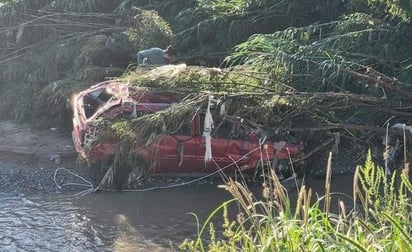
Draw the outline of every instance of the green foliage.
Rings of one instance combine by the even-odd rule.
[[[396,18],[405,22],[410,22],[412,15],[412,5],[411,1],[407,0],[396,0],[392,1],[380,0],[345,0],[352,5],[351,6],[355,11],[359,11],[369,13],[373,13],[379,17],[383,17],[389,14],[392,18]]]
[[[327,190],[325,196],[312,201],[312,192],[303,186],[300,188],[295,209],[289,208],[290,200],[273,172],[273,185],[263,185],[263,201],[256,199],[253,195],[244,185],[230,180],[222,187],[230,192],[233,196],[235,201],[222,203],[211,215],[215,216],[218,212],[222,213],[223,222],[220,234],[209,216],[202,225],[195,240],[184,240],[180,246],[181,251],[410,251],[412,247],[412,241],[410,237],[412,224],[411,204],[406,198],[412,191],[412,186],[406,173],[402,174],[401,181],[397,175],[387,178],[381,167],[374,165],[369,154],[364,167],[358,168],[354,178],[354,210],[347,209],[343,201],[339,201],[339,211],[331,212],[323,210],[321,203],[331,197],[332,193]],[[236,203],[241,211],[233,221],[228,213],[228,203]],[[326,179],[325,188],[330,186],[331,181]],[[357,205],[358,196],[361,201],[361,205]],[[209,236],[205,233],[208,228]],[[197,222],[200,228],[199,220]]]
[[[412,83],[412,57],[410,57],[400,62],[401,68],[402,69],[399,75],[399,79],[405,82]]]
[[[178,92],[185,95],[192,95],[197,93],[204,94],[211,93],[214,97],[214,106],[218,107],[222,105],[224,100],[227,113],[238,116],[245,119],[252,118],[255,122],[273,126],[284,123],[296,117],[303,118],[303,115],[297,112],[302,110],[301,99],[291,95],[283,95],[276,92],[270,92],[267,87],[271,82],[267,75],[256,72],[246,66],[224,69],[181,65],[163,66],[155,68],[138,68],[123,75],[119,80],[140,88],[144,87],[152,90],[169,91]]]
[[[98,4],[103,1],[95,0],[66,0],[68,1],[62,0],[56,0],[58,1],[54,1],[52,7],[59,10],[70,11],[78,11],[89,12],[96,11],[98,7]]]
[[[141,116],[127,122],[122,120],[118,122],[113,123],[110,130],[117,136],[121,138],[126,145],[132,146],[128,150],[132,155],[137,148],[134,147],[144,144],[148,144],[148,141],[160,134],[167,134],[173,132],[177,132],[184,125],[189,125],[192,117],[198,107],[207,99],[207,95],[198,94],[184,99],[182,103],[175,104],[168,109],[151,114]]]
[[[108,13],[112,12],[124,1],[120,0],[55,0],[51,2],[49,7],[56,10],[62,11],[85,12],[99,13],[104,12]]]
[[[375,165],[372,160],[372,156],[369,150],[365,164],[363,168],[360,172],[359,180],[362,186],[365,191],[364,193],[368,202],[372,204],[375,211],[391,213],[392,214],[394,207],[399,210],[395,205],[396,195],[395,184],[396,180],[396,172],[389,177],[385,174],[385,170],[381,167]],[[404,212],[399,214],[405,214]]]
[[[304,1],[265,1],[249,0],[217,1],[204,0],[197,1],[197,5],[180,12],[172,24],[176,35],[174,39],[183,53],[182,59],[191,64],[212,65],[218,65],[229,54],[233,47],[240,42],[245,40],[250,36],[257,33],[270,33],[290,27],[292,25],[311,24],[311,17],[317,17],[313,20],[325,19],[329,19],[330,13],[336,13],[330,5],[338,1],[329,1],[326,5],[323,1],[308,4]],[[322,11],[314,13],[314,9],[319,10],[327,9],[329,14],[324,15]]]
[[[172,35],[172,31],[168,23],[161,17],[160,17],[156,11],[143,11],[136,9],[137,14],[134,17],[134,21],[137,27],[130,28],[126,33],[129,39],[135,46],[139,50],[155,47],[166,48],[170,43],[170,39]]]
[[[213,15],[218,16],[235,15],[239,15],[245,14],[246,11],[251,7],[256,4],[261,4],[267,1],[245,0],[231,0],[227,1],[209,0],[198,0],[198,5],[205,10]]]
[[[124,16],[108,13],[96,13],[112,8],[117,1],[9,1],[0,7],[0,69],[0,78],[4,81],[0,87],[3,108],[2,119],[11,118],[22,120],[29,120],[35,118],[51,119],[54,124],[67,124],[68,120],[61,120],[71,115],[67,107],[68,101],[73,93],[90,85],[103,80],[107,77],[113,78],[122,74],[126,66],[132,62],[138,49],[151,45],[162,46],[168,45],[172,34],[168,24],[164,21],[153,11],[131,10]],[[43,113],[46,108],[52,111],[48,113]],[[11,91],[18,95],[9,96]],[[134,32],[134,39],[128,36]],[[58,82],[58,88],[51,88]],[[34,108],[26,104],[35,104]],[[68,92],[63,94],[59,92]]]
[[[8,1],[4,1],[0,6],[0,27],[6,26],[10,26],[18,24],[22,19],[23,14],[26,10],[42,8],[52,1],[50,0],[10,0]]]
[[[393,74],[395,69],[389,68],[394,60],[402,60],[404,56],[399,40],[402,35],[395,27],[367,15],[358,13],[344,17],[340,20],[322,24],[316,24],[305,27],[288,29],[271,34],[257,34],[249,38],[249,40],[236,46],[234,53],[225,60],[230,64],[237,64],[241,63],[251,65],[260,72],[270,72],[281,81],[289,84],[298,90],[303,91],[315,90],[320,91],[349,91],[357,93],[374,92],[373,87],[369,87],[367,81],[354,78],[353,72],[360,72],[364,73],[369,66],[373,65],[374,69]]]
[[[152,89],[175,91],[181,92],[189,94],[199,92],[211,92],[215,93],[224,92],[228,93],[235,92],[262,92],[263,88],[261,86],[265,79],[257,73],[252,72],[250,68],[244,67],[234,68],[229,71],[228,69],[212,68],[192,66],[188,66],[184,64],[179,64],[175,65],[167,65],[159,67],[149,67],[132,69],[119,79],[123,81],[139,87],[148,87]]]

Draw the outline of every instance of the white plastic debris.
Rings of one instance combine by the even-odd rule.
[[[205,154],[205,162],[211,161],[213,157],[212,155],[211,142],[211,133],[213,129],[214,125],[213,124],[213,120],[212,115],[210,111],[211,101],[212,98],[210,94],[206,113],[205,117],[204,126],[203,135],[205,138],[205,143],[206,147]]]

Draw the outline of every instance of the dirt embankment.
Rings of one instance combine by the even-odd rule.
[[[0,121],[0,192],[13,192],[17,193],[36,192],[52,192],[58,190],[54,180],[54,176],[56,169],[63,167],[67,169],[84,175],[87,171],[86,167],[77,161],[77,156],[70,135],[64,133],[58,128],[52,128],[44,130],[34,130],[29,126],[17,124],[11,121]],[[58,183],[64,182],[62,180],[68,179],[67,176],[58,176]]]

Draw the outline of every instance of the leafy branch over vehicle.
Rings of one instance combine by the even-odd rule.
[[[185,94],[209,92],[218,99],[229,98],[231,112],[241,117],[248,117],[257,123],[275,128],[279,127],[305,133],[309,140],[321,138],[311,132],[324,132],[327,137],[332,129],[353,140],[366,139],[362,144],[370,144],[370,136],[378,136],[386,122],[409,124],[412,70],[410,36],[408,19],[398,19],[400,12],[376,12],[368,7],[373,2],[359,1],[315,1],[308,4],[304,1],[197,1],[193,0],[179,1],[92,0],[48,1],[21,0],[17,1],[3,1],[0,10],[0,54],[2,103],[1,118],[13,118],[20,121],[41,118],[49,124],[70,124],[70,99],[73,94],[103,80],[123,75],[131,84],[161,89],[176,89]],[[189,65],[183,73],[167,78],[153,78],[153,71],[133,80],[127,75],[140,73],[133,68],[133,56],[141,48],[155,46],[163,47],[172,42],[179,51],[177,63],[185,62]],[[401,2],[391,3],[407,14],[408,7]],[[208,65],[216,68],[193,67]],[[351,10],[358,10],[365,13],[357,13]]]
[[[411,88],[410,82],[411,78],[400,74],[409,70],[401,66],[400,62],[407,60],[409,56],[405,55],[404,51],[410,51],[410,45],[401,43],[407,34],[388,24],[364,14],[355,14],[344,17],[339,21],[297,28],[291,28],[271,34],[258,34],[253,36],[247,41],[236,46],[234,53],[225,59],[228,65],[234,65],[241,64],[249,66],[257,72],[268,74],[264,87],[274,91],[295,93],[308,92],[315,94],[319,92],[334,92],[338,95],[343,94],[354,97],[359,94],[365,98],[369,96],[367,103],[350,101],[338,101],[335,96],[330,104],[324,99],[315,99],[311,113],[315,113],[324,106],[329,107],[327,111],[322,112],[325,122],[335,123],[344,122],[354,115],[365,123],[373,122],[381,125],[389,118],[396,114],[399,120],[408,121],[407,117],[402,119],[401,114],[408,107]],[[349,107],[365,109],[365,118],[359,115],[360,110],[354,111]],[[343,117],[339,117],[338,112],[345,112]],[[373,105],[369,102],[379,102]],[[402,79],[397,78],[402,75]]]

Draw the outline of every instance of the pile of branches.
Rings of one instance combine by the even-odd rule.
[[[101,1],[36,1],[26,0],[24,1],[6,1],[0,7],[0,58],[1,100],[0,119],[13,119],[17,121],[29,121],[37,119],[41,122],[46,122],[46,126],[70,124],[70,99],[73,94],[105,79],[120,76],[124,72],[128,65],[135,62],[136,52],[148,46],[167,46],[170,42],[171,31],[167,23],[153,11],[144,11],[140,9],[130,9],[125,13],[117,13],[113,11],[119,6],[110,1],[105,4]]]
[[[25,120],[39,118],[50,124],[70,123],[70,98],[72,94],[107,78],[120,77],[132,85],[154,89],[178,91],[190,98],[193,107],[202,107],[206,95],[213,95],[216,108],[225,103],[229,113],[254,122],[274,132],[285,131],[294,133],[305,139],[311,149],[316,149],[338,133],[345,139],[362,145],[361,155],[372,142],[377,143],[385,133],[387,125],[403,124],[411,126],[412,68],[412,49],[410,27],[409,23],[376,18],[368,14],[354,13],[335,20],[335,16],[340,15],[340,1],[317,2],[309,7],[301,1],[225,1],[173,1],[47,0],[5,0],[0,7],[0,101],[0,119]],[[179,49],[178,63],[184,61],[198,65],[214,63],[221,68],[186,67],[170,73],[162,68],[151,69],[129,68],[137,50],[154,46],[165,47],[173,41]],[[143,136],[152,129],[171,131],[166,125],[177,126],[172,121],[188,110],[181,104],[164,114],[147,115],[147,122],[128,122],[125,127]],[[168,23],[155,12],[153,8],[166,15]],[[330,15],[325,12],[331,5],[335,7]],[[147,10],[132,7],[139,4]],[[167,127],[154,127],[159,122]],[[290,25],[298,26],[286,29]]]
[[[228,64],[235,65],[241,64],[249,66],[257,71],[267,73],[268,79],[264,86],[287,95],[297,102],[295,109],[301,112],[296,118],[306,116],[311,119],[303,124],[310,125],[309,130],[315,129],[324,132],[328,130],[340,130],[345,134],[353,139],[368,141],[376,136],[382,136],[388,123],[392,125],[398,123],[410,125],[412,112],[411,91],[412,91],[411,44],[402,42],[411,37],[408,32],[400,27],[365,14],[358,13],[342,17],[337,21],[297,28],[292,28],[271,34],[260,34],[253,36],[247,41],[238,45],[232,55],[226,59]],[[299,125],[296,120],[292,125]]]
[[[139,144],[144,142],[148,133],[169,133],[174,131],[177,123],[182,122],[181,111],[188,111],[185,105],[190,104],[196,108],[185,116],[191,117],[196,110],[207,105],[207,95],[212,95],[216,111],[223,103],[227,109],[227,113],[246,119],[267,130],[272,139],[281,138],[283,132],[291,133],[307,143],[308,157],[321,149],[336,150],[338,145],[345,145],[346,149],[352,151],[353,158],[364,155],[370,147],[378,161],[382,161],[387,145],[395,146],[396,141],[404,142],[402,129],[397,126],[405,124],[406,138],[410,137],[408,125],[412,124],[411,78],[412,69],[408,63],[412,56],[404,53],[412,51],[411,45],[402,43],[408,34],[389,24],[365,14],[357,14],[344,17],[339,21],[299,28],[293,28],[271,34],[260,34],[253,36],[247,41],[238,45],[235,50],[226,60],[226,67],[222,68],[187,67],[179,71],[163,72],[162,68],[150,69],[138,68],[127,73],[121,78],[132,85],[154,89],[180,91],[193,99],[170,110],[139,118],[127,124],[127,131],[119,130],[119,132],[134,132],[132,142]],[[382,140],[388,132],[391,138],[386,142]],[[408,143],[404,141],[405,147],[409,148]]]

